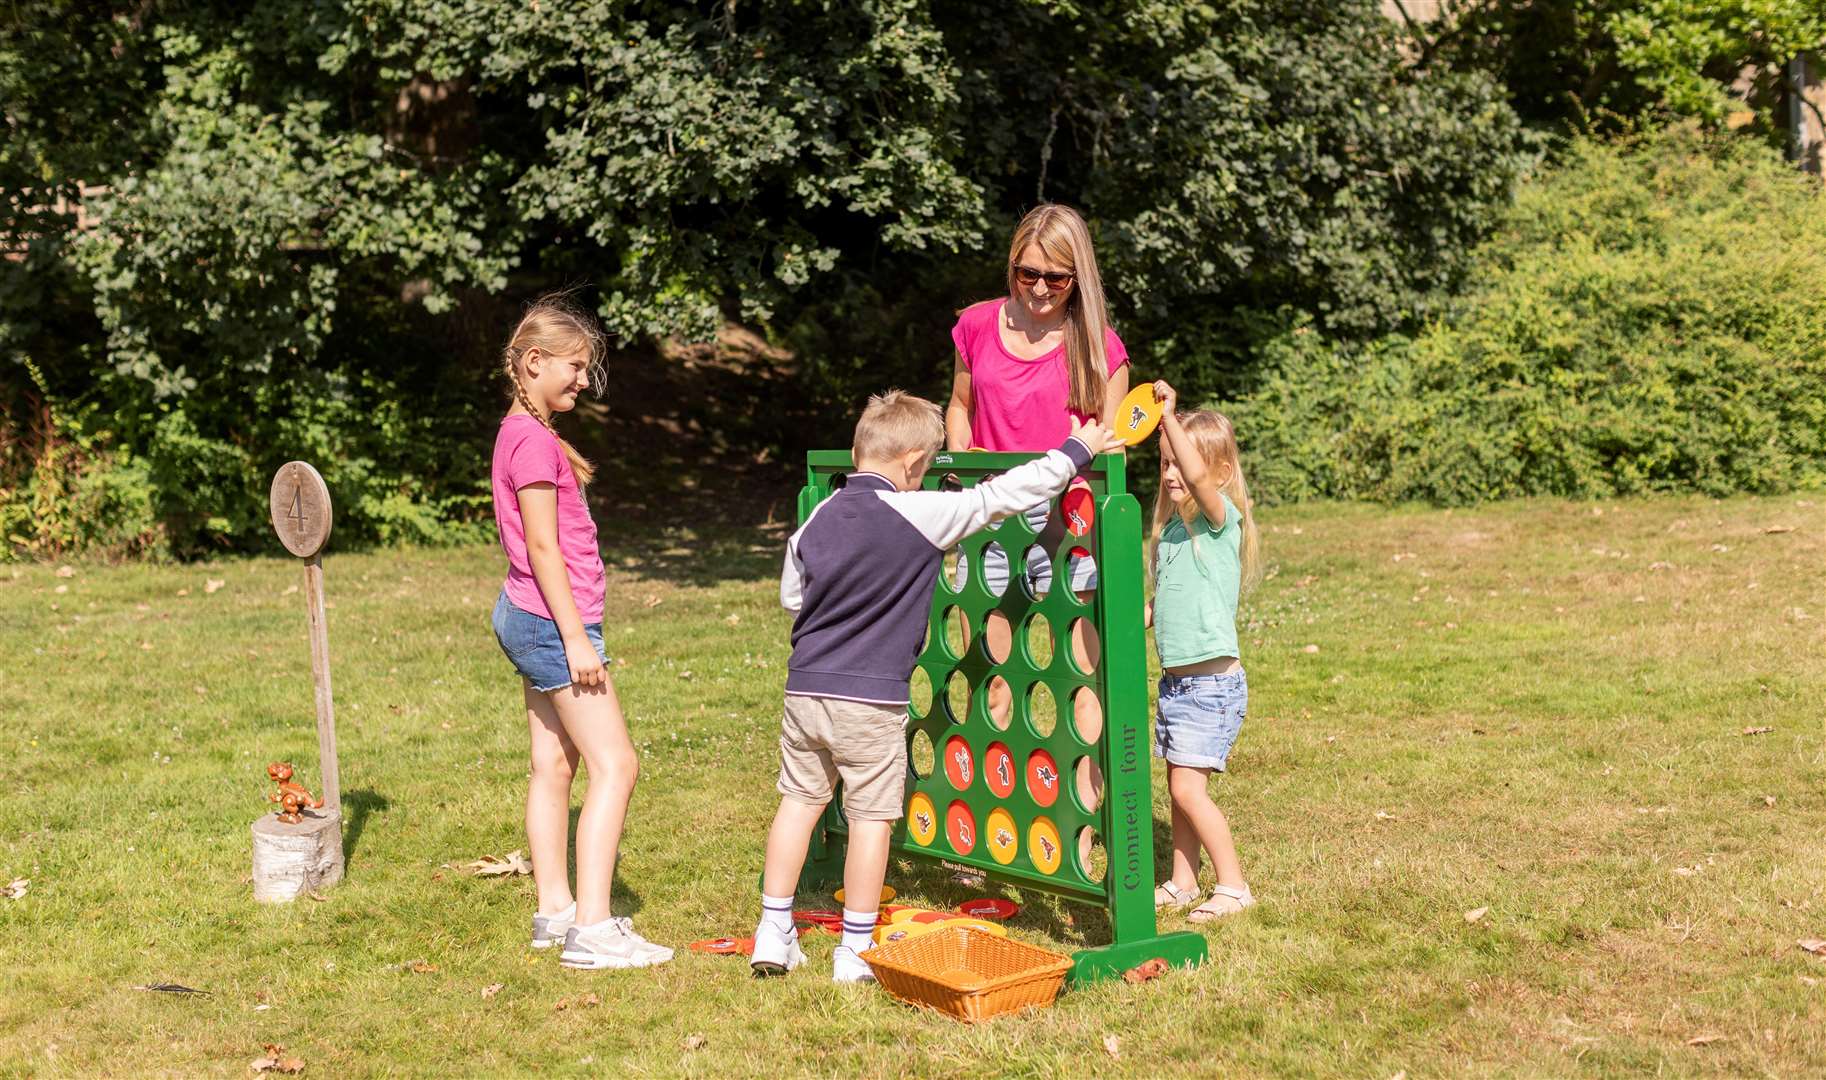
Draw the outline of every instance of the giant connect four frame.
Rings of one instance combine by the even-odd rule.
[[[935,589],[927,638],[912,679],[907,815],[896,826],[892,849],[898,854],[966,868],[1019,888],[1044,891],[1107,909],[1113,942],[1075,953],[1074,983],[1111,976],[1154,956],[1176,965],[1198,963],[1206,956],[1205,938],[1194,932],[1158,934],[1152,897],[1154,870],[1140,507],[1126,490],[1123,457],[1106,453],[1054,504],[1047,528],[1037,535],[1018,513],[960,542],[956,557],[969,567],[961,590],[949,564]],[[1039,455],[972,452],[938,454],[924,484],[936,488],[947,474],[969,487]],[[840,879],[847,825],[835,800],[815,833],[804,879],[807,886]],[[853,468],[848,451],[813,451],[797,507],[801,523]],[[1092,554],[1099,568],[1099,585],[1087,603],[1070,590],[1067,566],[1073,550]],[[977,568],[992,543],[1008,557],[1011,579],[1000,595],[990,592]],[[1053,562],[1053,585],[1038,597],[1028,586],[1024,567],[1035,558]],[[1006,620],[1013,641],[1002,657],[991,655],[983,626],[991,619]],[[1085,619],[1093,646],[1086,666],[1073,654],[1071,627]],[[995,717],[989,707],[989,688],[996,683],[1012,703]]]

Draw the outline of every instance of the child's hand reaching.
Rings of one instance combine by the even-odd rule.
[[[602,659],[587,636],[576,641],[566,640],[565,652],[573,683],[578,686],[591,687],[604,685],[606,676]]]
[[[1153,383],[1155,400],[1161,403],[1163,416],[1176,414],[1177,394],[1173,387],[1164,380],[1158,380]]]
[[[1096,420],[1081,422],[1074,416],[1071,420],[1071,435],[1084,443],[1095,457],[1123,444],[1113,430]]]

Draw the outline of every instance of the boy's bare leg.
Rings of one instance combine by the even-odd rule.
[[[795,893],[814,829],[825,807],[783,797],[771,827],[766,848],[762,886],[763,893],[770,896],[787,897]],[[883,838],[883,860],[885,865],[886,842]],[[854,853],[855,840],[852,832],[851,849]]]
[[[861,821],[852,819],[849,823],[844,879],[845,896],[844,907],[847,911],[868,912],[877,910],[885,878],[893,823],[885,821]]]

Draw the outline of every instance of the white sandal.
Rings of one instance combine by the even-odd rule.
[[[1255,898],[1247,886],[1239,889],[1219,884],[1214,886],[1211,897],[1188,915],[1188,922],[1201,923],[1237,913],[1255,904]]]
[[[1156,909],[1165,908],[1177,910],[1189,907],[1200,899],[1198,889],[1183,889],[1170,880],[1157,886],[1154,896]]]

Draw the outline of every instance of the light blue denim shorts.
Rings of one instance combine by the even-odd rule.
[[[498,599],[492,614],[493,629],[502,650],[516,669],[537,691],[548,692],[570,686],[572,679],[563,641],[554,621],[525,611],[512,603],[503,592]],[[585,624],[586,634],[606,666],[609,662],[603,642],[601,623]]]
[[[982,571],[985,585],[992,594],[999,596],[1006,591],[1010,576],[1008,554],[998,546],[982,548]],[[1049,591],[1054,573],[1052,562],[1036,544],[1029,552],[1025,575],[1029,590],[1037,596]],[[1099,583],[1096,563],[1089,557],[1071,556],[1068,563],[1073,591],[1078,592],[1094,591]],[[1024,516],[1037,535],[1048,523],[1050,504],[1041,504],[1025,511]],[[956,569],[954,588],[961,590],[969,576],[969,565],[961,560]]]
[[[1158,685],[1155,755],[1174,765],[1225,770],[1227,758],[1240,733],[1247,711],[1247,686],[1245,672],[1240,668],[1226,674],[1186,676],[1163,675]]]

